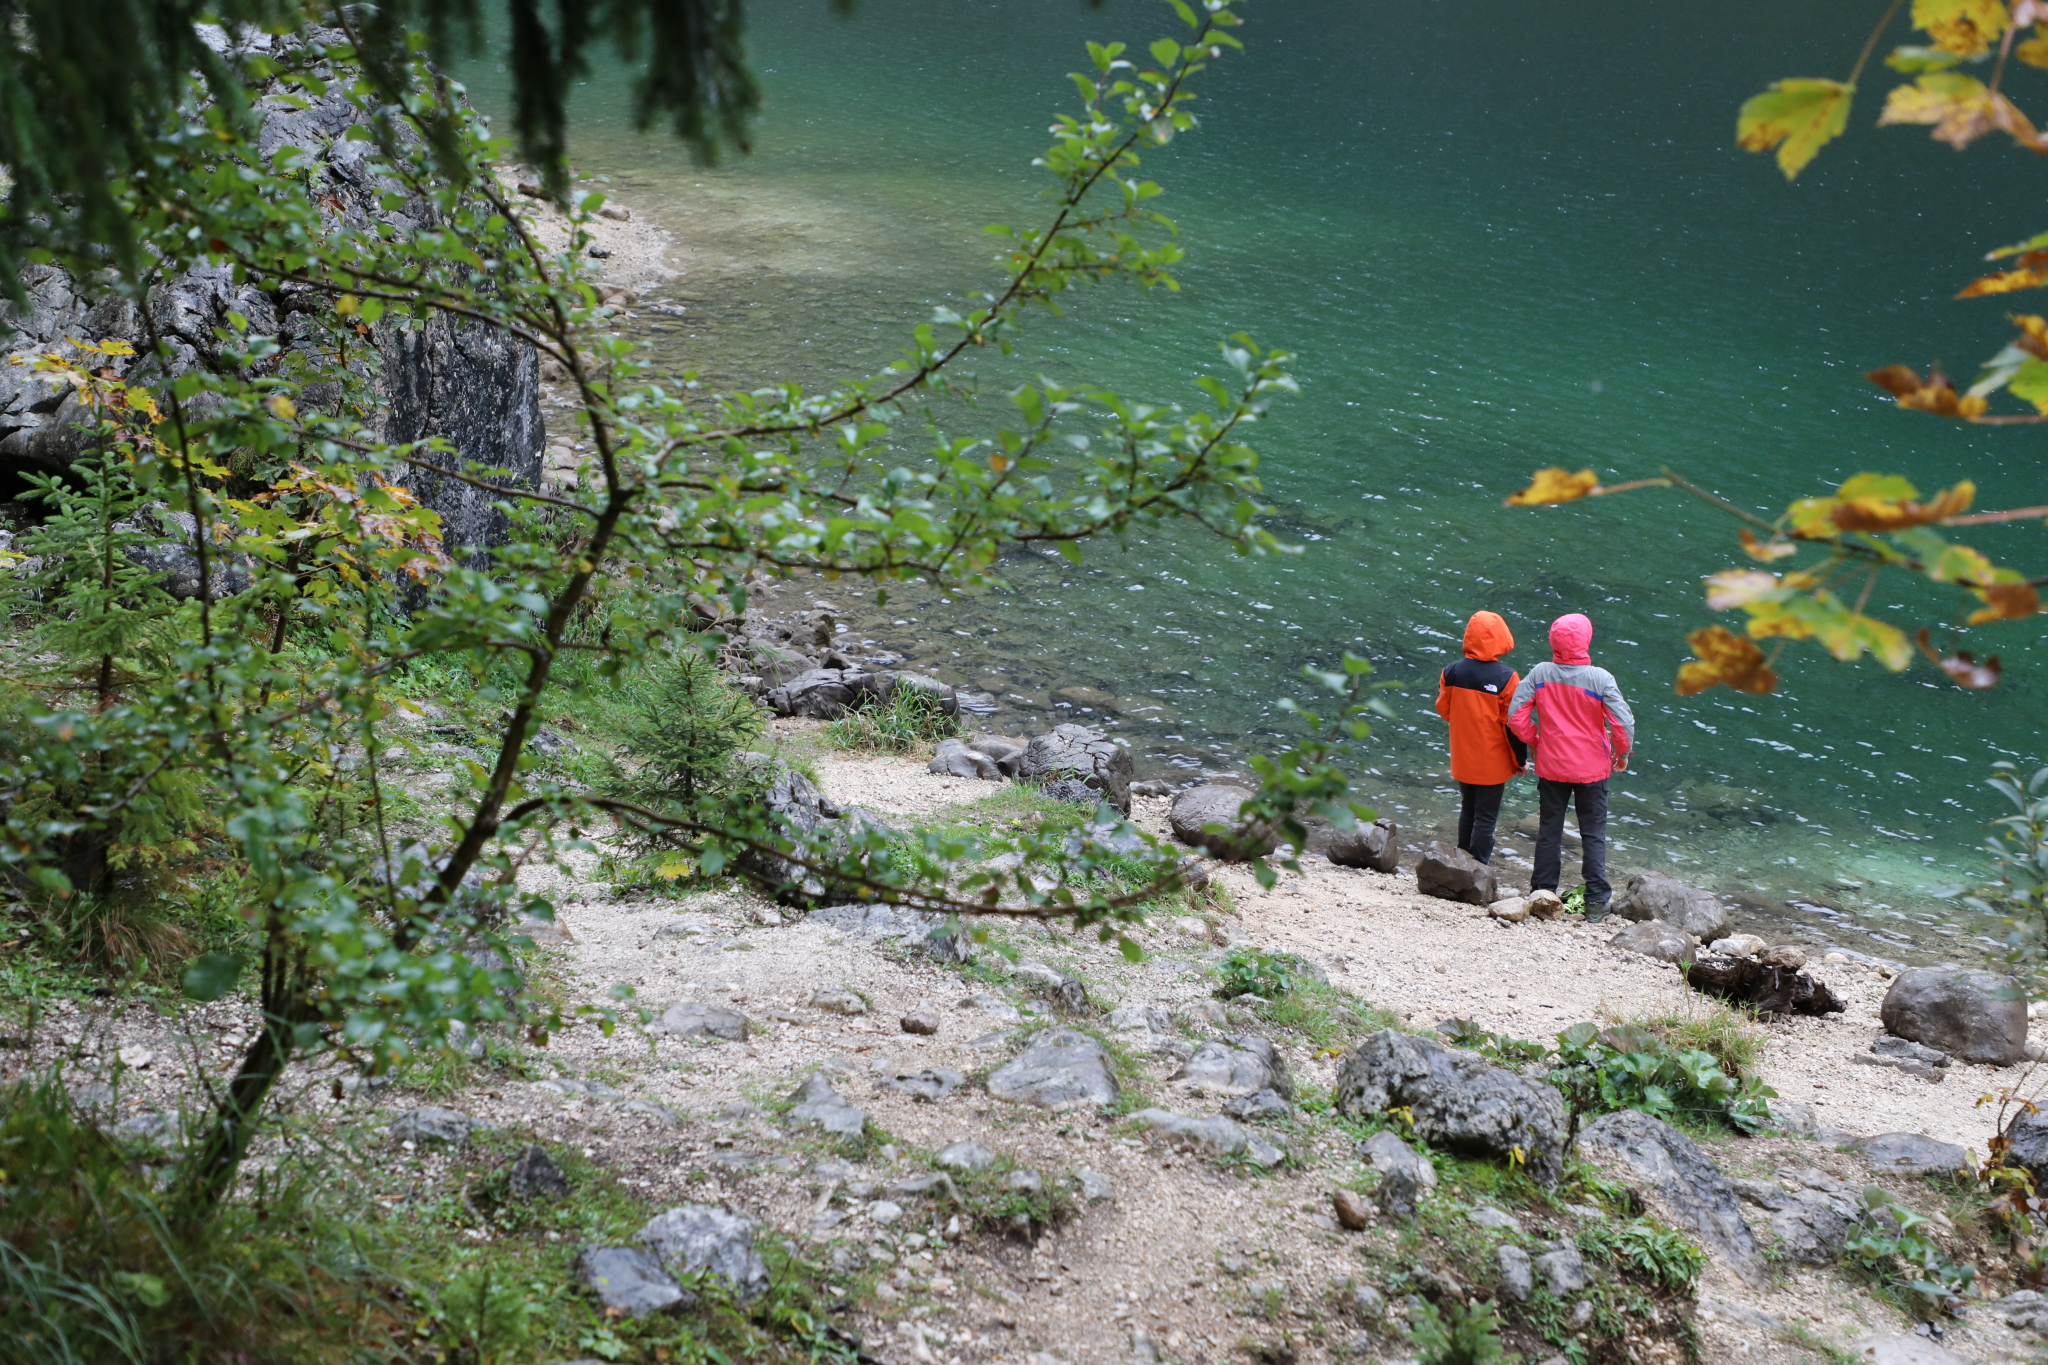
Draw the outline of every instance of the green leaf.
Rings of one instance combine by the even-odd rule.
[[[1150,45],[1150,54],[1161,67],[1170,68],[1175,65],[1181,54],[1181,45],[1174,40],[1161,38]]]
[[[2013,375],[2008,387],[2014,395],[2033,404],[2041,412],[2048,413],[2048,361],[2030,357],[2020,365]]]
[[[1746,100],[1738,116],[1737,142],[1746,150],[1762,152],[1777,147],[1777,162],[1789,181],[1797,176],[1823,145],[1843,132],[1854,86],[1827,79],[1800,78],[1778,81],[1770,90]]]
[[[1135,964],[1143,961],[1144,955],[1142,945],[1126,936],[1119,935],[1118,942],[1119,949],[1127,960]]]
[[[160,1278],[151,1274],[139,1272],[116,1272],[113,1276],[114,1282],[149,1308],[161,1308],[169,1303],[171,1296]]]
[[[222,953],[208,953],[192,960],[183,975],[182,982],[185,995],[194,1001],[211,1002],[221,998],[233,990],[246,963],[246,958],[242,954]]]
[[[1886,64],[1896,71],[1914,75],[1945,70],[1960,63],[1965,58],[1936,47],[1907,45],[1896,48],[1886,59]]]

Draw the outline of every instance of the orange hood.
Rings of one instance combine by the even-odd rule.
[[[1466,657],[1484,661],[1492,661],[1514,649],[1514,639],[1504,619],[1492,611],[1480,611],[1473,614],[1468,622],[1463,641],[1463,651]]]

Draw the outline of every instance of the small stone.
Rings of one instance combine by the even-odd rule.
[[[122,1064],[131,1069],[141,1070],[149,1067],[155,1059],[155,1054],[150,1048],[134,1045],[118,1049],[117,1058]]]
[[[1808,955],[1796,945],[1777,945],[1764,949],[1759,955],[1759,959],[1763,966],[1795,971],[1805,967]]]
[[[1656,920],[1644,920],[1633,924],[1610,939],[1610,946],[1675,964],[1693,955],[1698,945],[1692,936],[1666,923]]]
[[[1717,954],[1739,957],[1752,957],[1762,952],[1767,945],[1761,937],[1750,934],[1734,934],[1714,940],[1710,946],[1710,951]]]
[[[1504,1296],[1516,1302],[1526,1302],[1534,1292],[1534,1269],[1531,1257],[1523,1248],[1512,1243],[1502,1243],[1496,1249],[1499,1289]]]
[[[605,1309],[633,1319],[695,1301],[695,1296],[684,1291],[663,1269],[656,1255],[639,1247],[595,1247],[583,1250],[573,1270],[578,1281],[596,1292]]]
[[[489,1129],[490,1125],[482,1123],[463,1112],[436,1106],[428,1106],[399,1114],[390,1125],[390,1134],[394,1141],[421,1143],[459,1143],[465,1141],[472,1132]]]
[[[1359,1318],[1366,1321],[1376,1321],[1386,1312],[1386,1302],[1384,1297],[1374,1286],[1362,1284],[1353,1286],[1350,1295],[1350,1307]]]
[[[1228,1016],[1225,1007],[1218,1001],[1205,999],[1196,1001],[1187,1007],[1187,1015],[1190,1022],[1197,1026],[1221,1027],[1228,1024]]]
[[[799,1125],[814,1125],[833,1135],[858,1138],[864,1130],[865,1114],[838,1095],[822,1074],[812,1074],[792,1096],[797,1102],[790,1115]]]
[[[668,1008],[657,1021],[648,1026],[648,1033],[684,1037],[712,1036],[732,1041],[746,1041],[751,1030],[745,1016],[726,1008],[690,1001],[676,1003]]]
[[[1543,1276],[1546,1286],[1554,1297],[1564,1299],[1587,1288],[1592,1282],[1576,1244],[1569,1239],[1565,1239],[1552,1250],[1533,1258],[1533,1268]]]
[[[1287,1159],[1288,1154],[1285,1148],[1257,1134],[1253,1134],[1248,1137],[1246,1148],[1246,1157],[1258,1166],[1269,1169],[1283,1164]]]
[[[1566,913],[1562,899],[1552,890],[1540,889],[1531,892],[1524,900],[1530,915],[1540,919],[1555,919]]]
[[[916,1010],[902,1016],[900,1020],[901,1030],[907,1034],[927,1036],[936,1035],[940,1028],[940,1018],[936,1012],[929,1010]]]
[[[933,1068],[915,1073],[898,1073],[893,1077],[878,1083],[878,1089],[906,1094],[921,1102],[934,1103],[943,1099],[966,1081],[964,1074],[947,1068]]]
[[[1518,923],[1530,918],[1531,912],[1528,901],[1524,897],[1516,896],[1497,901],[1488,907],[1489,916],[1508,923]]]
[[[1523,1230],[1518,1220],[1501,1210],[1488,1206],[1480,1206],[1470,1209],[1467,1214],[1468,1220],[1480,1227],[1508,1232],[1519,1237]]]
[[[868,1003],[858,994],[849,989],[838,987],[816,989],[807,1002],[810,1007],[846,1016],[859,1016],[868,1013]]]
[[[1172,1033],[1172,1022],[1166,1011],[1152,1007],[1121,1007],[1111,1012],[1105,1021],[1108,1027],[1117,1031],[1143,1031],[1162,1035]]]
[[[1294,1113],[1293,1106],[1275,1090],[1266,1088],[1247,1095],[1235,1097],[1221,1106],[1221,1112],[1230,1118],[1242,1120],[1274,1119],[1291,1117]]]
[[[1035,1171],[1019,1169],[1009,1172],[1002,1181],[1002,1187],[1011,1191],[1031,1195],[1042,1194],[1044,1187],[1043,1177]]]
[[[875,1222],[885,1225],[892,1224],[902,1217],[903,1211],[902,1206],[887,1200],[878,1200],[868,1204],[867,1213]]]
[[[1073,1174],[1078,1185],[1082,1199],[1090,1203],[1112,1200],[1114,1196],[1113,1186],[1109,1178],[1087,1167],[1080,1167]]]
[[[527,1146],[515,1157],[508,1176],[508,1189],[513,1198],[522,1200],[540,1197],[559,1199],[568,1197],[573,1191],[569,1182],[544,1149],[538,1146]]]
[[[1855,1140],[1850,1144],[1873,1168],[1907,1176],[1918,1176],[1967,1170],[1968,1154],[1963,1147],[1937,1141],[1920,1134],[1894,1132]]]
[[[1099,1107],[1115,1102],[1121,1093],[1102,1045],[1094,1039],[1073,1029],[1051,1028],[1035,1035],[1020,1056],[991,1074],[986,1083],[990,1096],[1006,1102],[1027,1103],[1053,1109],[1083,1106]]]
[[[1491,904],[1498,899],[1496,877],[1492,869],[1464,850],[1433,842],[1416,864],[1417,890],[1424,895],[1483,906]]]
[[[983,1144],[971,1140],[955,1141],[940,1149],[934,1158],[935,1163],[950,1170],[973,1172],[988,1170],[995,1162],[995,1154]]]
[[[1343,1227],[1350,1230],[1363,1230],[1371,1226],[1372,1218],[1370,1207],[1362,1196],[1348,1189],[1339,1189],[1332,1193],[1333,1211],[1337,1221]]]
[[[1149,1108],[1131,1115],[1132,1120],[1155,1131],[1202,1148],[1215,1155],[1233,1155],[1247,1151],[1250,1140],[1245,1130],[1230,1120],[1221,1117],[1193,1118],[1157,1108]]]

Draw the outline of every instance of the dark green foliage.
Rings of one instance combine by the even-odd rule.
[[[1507,1034],[1488,1031],[1481,1025],[1469,1019],[1453,1018],[1446,1029],[1440,1029],[1447,1041],[1458,1047],[1478,1052],[1482,1055],[1512,1065],[1541,1060],[1548,1051],[1542,1044],[1518,1040]]]
[[[0,1356],[13,1365],[184,1365],[191,1360],[242,1359],[272,1361],[340,1359],[342,1341],[401,1340],[408,1314],[392,1283],[372,1269],[374,1249],[350,1222],[323,1213],[312,1197],[319,1183],[304,1167],[265,1176],[255,1205],[229,1204],[203,1226],[183,1223],[161,1199],[155,1167],[164,1154],[142,1143],[129,1146],[85,1120],[53,1075],[0,1089]]]
[[[1625,1222],[1589,1221],[1578,1230],[1577,1243],[1585,1254],[1615,1266],[1658,1287],[1678,1293],[1690,1293],[1707,1261],[1704,1251],[1682,1234],[1644,1217]]]
[[[1494,1365],[1507,1359],[1499,1334],[1499,1325],[1491,1304],[1484,1301],[1468,1305],[1450,1299],[1441,1308],[1417,1297],[1411,1315],[1411,1335],[1423,1365]]]
[[[1844,1244],[1844,1255],[1874,1279],[1907,1296],[1917,1315],[1952,1309],[1971,1286],[1977,1269],[1973,1264],[1956,1262],[1935,1238],[1922,1231],[1928,1220],[1879,1186],[1869,1186],[1862,1195],[1867,1212],[1861,1226]]]
[[[762,733],[767,719],[760,707],[726,680],[707,653],[687,645],[628,686],[633,715],[622,731],[630,766],[615,763],[607,788],[611,793],[658,809],[692,804],[702,797],[723,794],[745,779],[732,757]]]
[[[414,0],[348,7],[311,0],[109,0],[88,8],[55,0],[0,0],[0,160],[10,177],[0,215],[0,281],[17,304],[22,301],[19,271],[26,251],[41,248],[91,268],[110,259],[130,281],[142,275],[135,207],[156,202],[148,182],[164,158],[176,158],[189,135],[180,125],[196,98],[211,105],[191,133],[237,129],[247,116],[251,86],[273,74],[276,65],[263,53],[217,53],[195,26],[201,18],[234,31],[290,32],[310,24],[341,25],[337,58],[358,62],[381,103],[410,103],[416,31],[429,57],[441,66],[480,51],[487,7],[504,15],[490,30],[503,35],[502,59],[513,76],[514,128],[521,154],[541,167],[553,192],[566,191],[566,106],[569,89],[588,71],[592,48],[607,48],[605,60],[641,67],[633,101],[636,128],[664,123],[703,160],[715,160],[722,147],[743,148],[760,93],[744,60],[742,0]],[[420,122],[443,174],[460,180],[471,172],[456,121],[429,108]]]
[[[945,712],[940,697],[921,690],[898,686],[885,701],[858,708],[826,726],[826,740],[838,749],[885,753],[906,753],[925,743],[957,733],[957,719]]]

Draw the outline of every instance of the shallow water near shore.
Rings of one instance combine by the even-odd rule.
[[[1204,129],[1148,160],[1190,253],[1178,297],[1085,293],[1011,360],[981,366],[992,409],[1021,377],[1099,378],[1147,400],[1194,401],[1189,380],[1235,330],[1299,352],[1304,394],[1254,432],[1279,533],[1305,547],[1299,559],[1242,562],[1178,528],[1091,550],[1083,568],[1027,555],[1005,565],[1014,594],[952,599],[917,585],[892,592],[888,608],[820,583],[863,635],[1000,702],[991,728],[1032,731],[1071,717],[1114,727],[1151,771],[1233,771],[1287,732],[1273,699],[1306,695],[1299,670],[1354,649],[1406,688],[1372,746],[1361,794],[1410,828],[1429,828],[1454,808],[1431,699],[1469,611],[1499,610],[1518,634],[1517,667],[1546,658],[1545,624],[1568,609],[1594,617],[1596,661],[1614,670],[1640,719],[1639,760],[1616,782],[1613,869],[1655,866],[1752,901],[1744,922],[1883,957],[1940,960],[1989,946],[1987,930],[1926,891],[1984,878],[1983,822],[2001,813],[1981,782],[1993,760],[2036,761],[2047,656],[2030,625],[1966,633],[1964,647],[2004,655],[2006,683],[1984,696],[1794,647],[1776,696],[1673,696],[1685,631],[1708,622],[1698,579],[1740,560],[1731,523],[1664,491],[1529,513],[1499,505],[1539,464],[1594,465],[1611,481],[1673,467],[1745,506],[1771,510],[1865,468],[1904,473],[1925,489],[1973,476],[1983,508],[2040,502],[2035,436],[1956,427],[1897,411],[1860,377],[1867,368],[1940,356],[1960,374],[1999,345],[2001,305],[1948,302],[1983,250],[2044,226],[2006,147],[1955,155],[1912,130],[1874,130],[1875,100],[1796,186],[1730,145],[1735,106],[1774,77],[1846,68],[1866,18],[1763,3],[1659,11],[1602,0],[1571,20],[1492,0],[1412,8],[1293,0],[1246,6],[1248,52],[1202,77]],[[914,321],[992,280],[984,223],[1034,217],[1041,180],[1029,166],[1088,36],[1144,42],[1169,31],[1155,6],[868,0],[845,22],[818,0],[754,0],[751,45],[769,97],[754,155],[707,172],[665,140],[630,133],[624,81],[599,74],[579,93],[578,164],[675,234],[681,277],[638,311],[658,360],[724,385],[823,384],[888,360]],[[1949,617],[1949,599],[1889,593],[1872,606],[1910,629]],[[2041,531],[2029,525],[1977,536],[1987,553],[2024,564]],[[1534,811],[1532,784],[1510,788],[1504,825]],[[498,87],[487,71],[471,81],[487,109]]]

